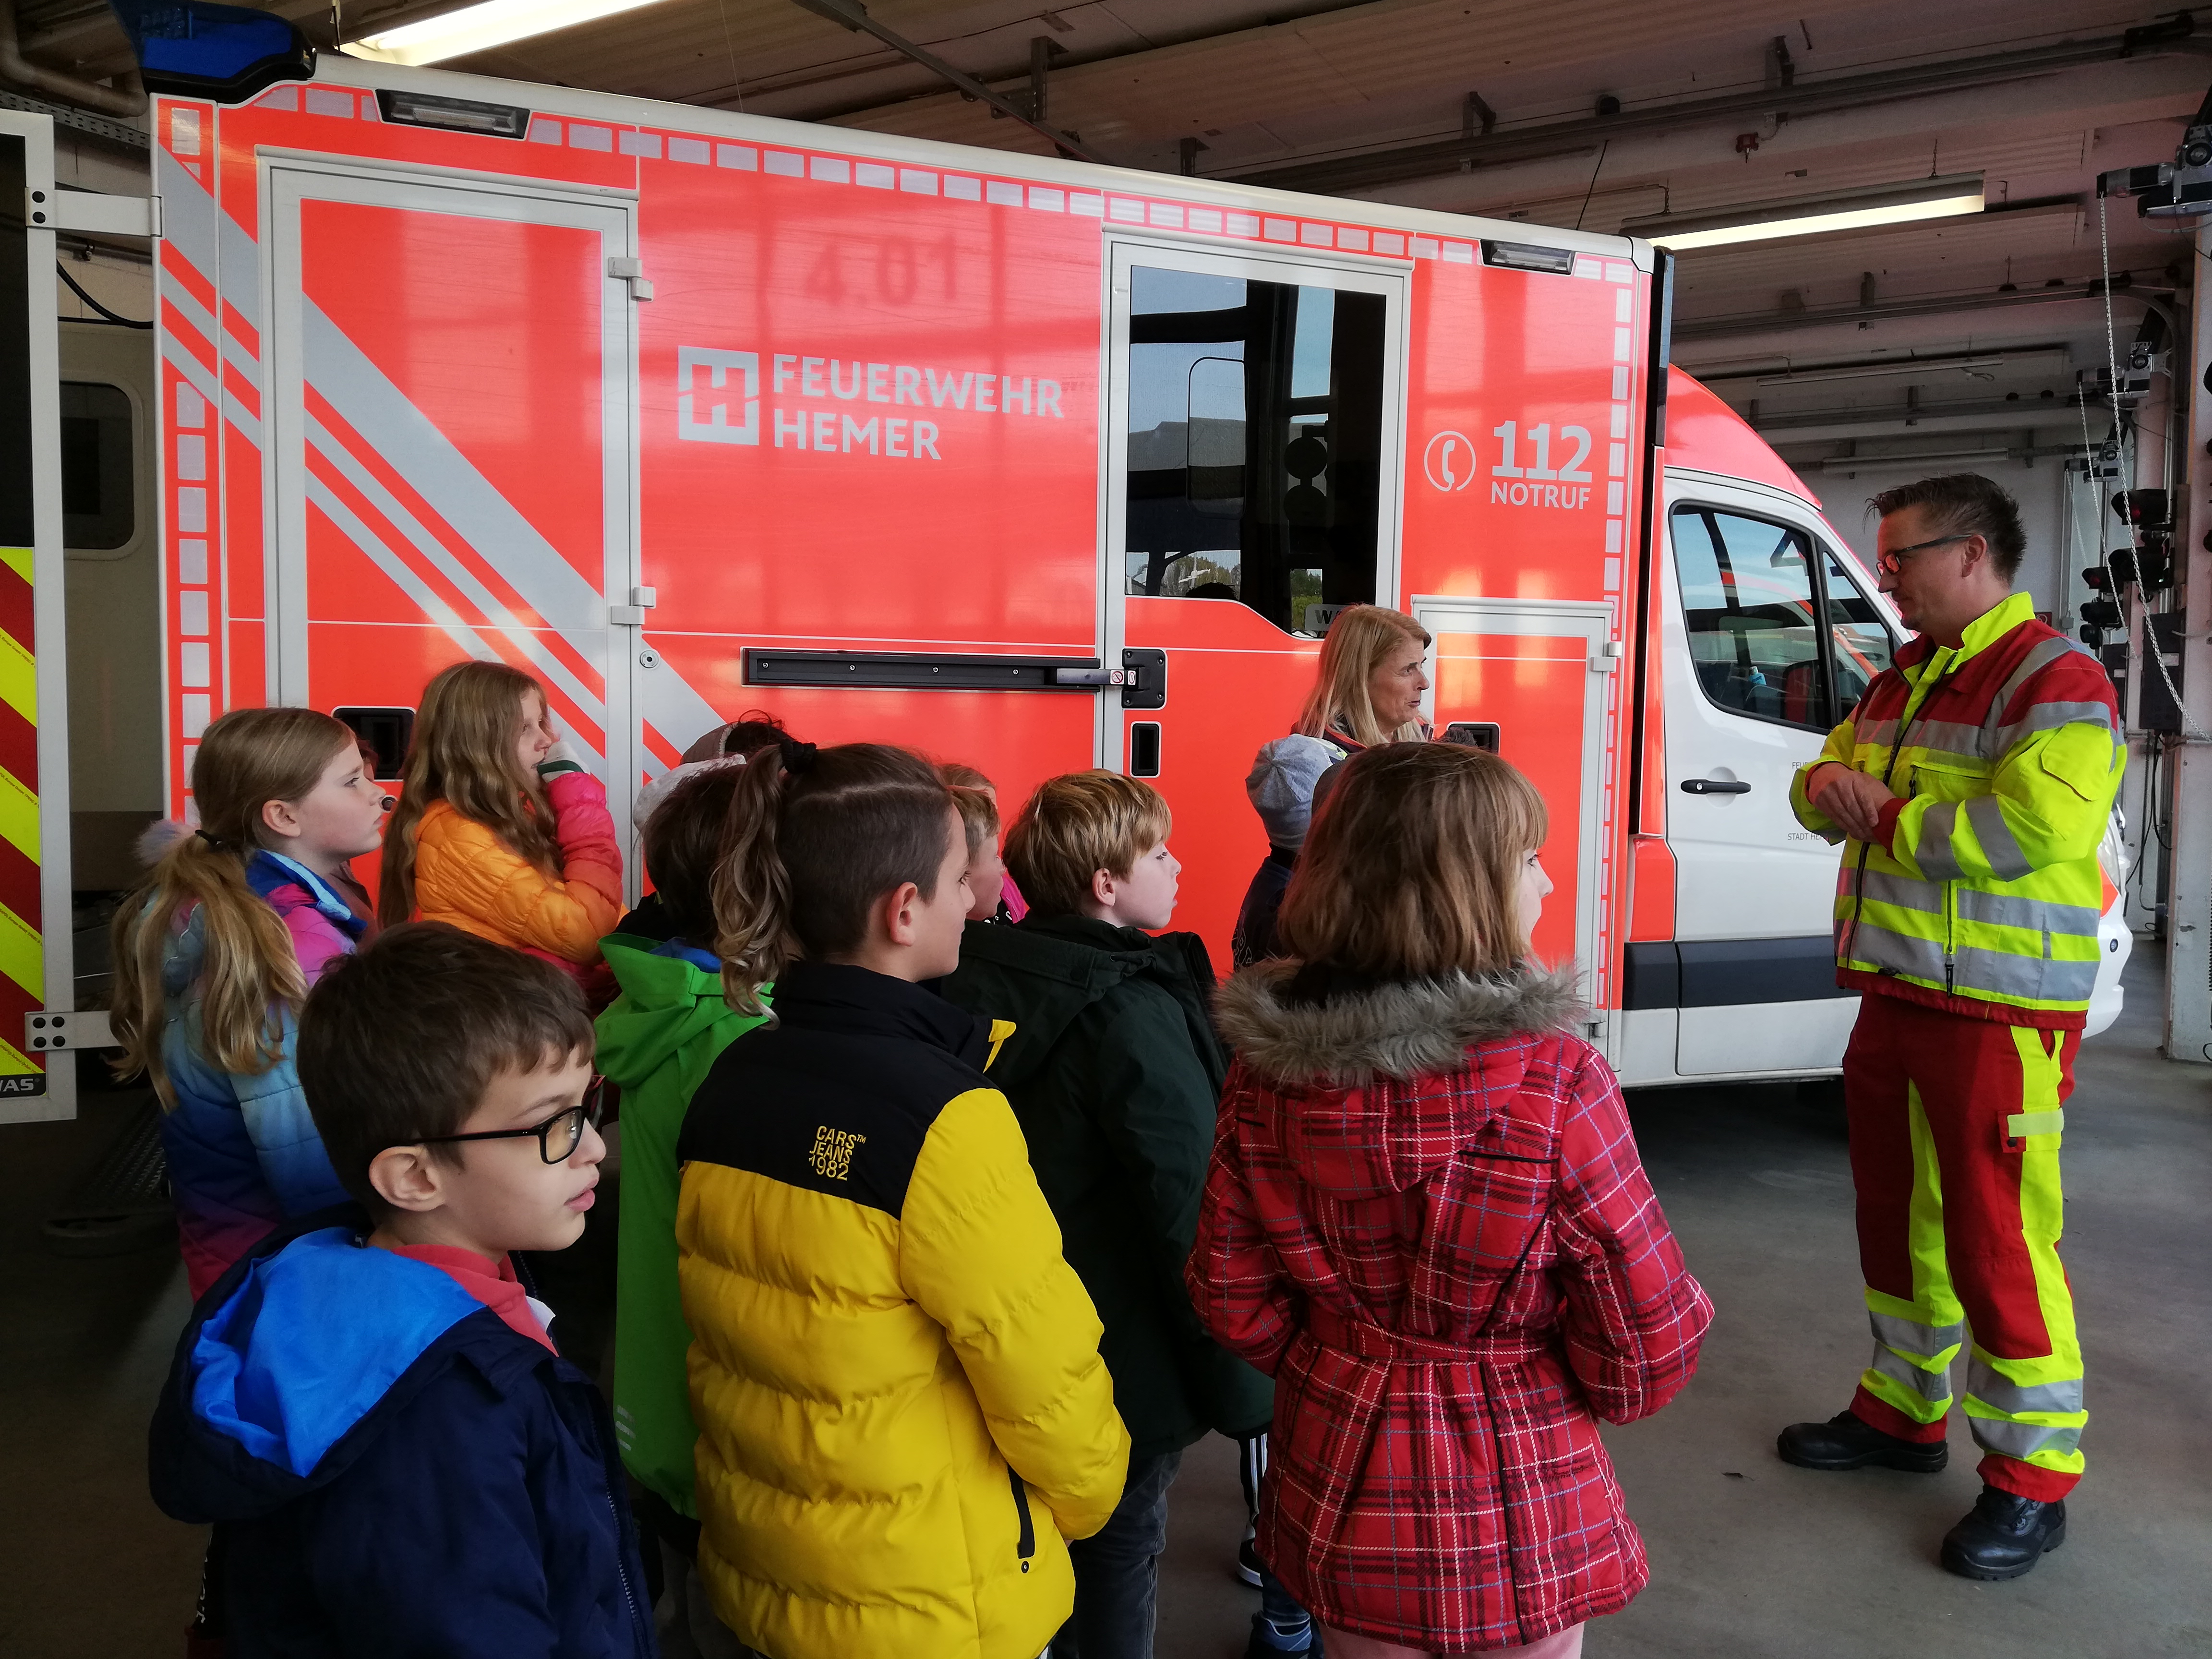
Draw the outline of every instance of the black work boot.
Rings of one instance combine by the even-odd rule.
[[[2059,1547],[2067,1536],[2064,1500],[2045,1502],[2027,1498],[1986,1485],[1973,1510],[1946,1535],[1942,1549],[1942,1565],[1954,1573],[1975,1580],[2002,1582],[2028,1574],[2043,1554]]]
[[[1869,1425],[1847,1410],[1825,1423],[1799,1423],[1785,1428],[1778,1437],[1778,1451],[1784,1461],[1800,1467],[1823,1471],[1852,1470],[1872,1465],[1914,1473],[1933,1474],[1943,1470],[1948,1462],[1948,1446],[1944,1442],[1917,1443],[1898,1437]]]

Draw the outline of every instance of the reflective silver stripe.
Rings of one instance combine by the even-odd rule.
[[[2020,1000],[2085,1005],[2094,990],[2099,963],[2094,960],[2079,962],[2019,957],[2001,951],[1968,946],[1955,951],[1954,988],[1979,990]]]
[[[1957,913],[1961,920],[2051,933],[2056,936],[2094,939],[2099,932],[2102,914],[2093,908],[2037,900],[2013,895],[1997,895],[1962,884],[1956,891]]]
[[[2044,668],[2066,656],[2079,652],[2086,657],[2089,654],[2075,643],[2062,637],[2045,641],[2032,647],[1992,700],[1988,718],[1993,728],[2020,690],[2037,673]]]
[[[1938,882],[1919,879],[1901,874],[1868,870],[1856,889],[1848,885],[1856,874],[1847,865],[1842,872],[1846,891],[1856,891],[1867,900],[1940,916],[1942,910],[1942,885]]]
[[[2038,1385],[2017,1384],[2006,1378],[1978,1355],[1970,1358],[1968,1368],[1968,1397],[2011,1417],[2028,1413],[2070,1414],[2083,1411],[2082,1380],[2079,1377]]]
[[[1856,744],[1886,747],[1893,743],[1898,729],[1898,721],[1893,718],[1854,722],[1854,739]]]
[[[2000,879],[2015,880],[2033,873],[2033,867],[2026,859],[2010,830],[2003,822],[2000,800],[1994,795],[1978,795],[1964,803],[1968,819],[1975,832],[1987,862]]]
[[[1901,1352],[1931,1358],[1959,1346],[1965,1340],[1964,1323],[1934,1328],[1893,1316],[1869,1311],[1870,1324],[1878,1342]]]
[[[1903,1384],[1932,1403],[1942,1404],[1950,1400],[1952,1393],[1948,1366],[1931,1370],[1923,1368],[1887,1346],[1876,1344],[1871,1369]]]
[[[2039,1453],[2067,1455],[2079,1449],[2081,1425],[2057,1426],[1968,1415],[1968,1420],[1974,1441],[1984,1449],[2025,1462]]]
[[[2058,729],[2067,725],[2077,723],[2094,726],[2111,735],[2114,730],[2113,715],[2103,702],[2052,702],[2033,705],[2025,717],[1996,729],[1995,735],[1995,750],[2000,755],[2008,750],[2024,738],[2041,732]]]
[[[1986,760],[1988,735],[1982,726],[1944,720],[1919,720],[1911,726],[1906,746],[1908,752],[1923,750],[1969,761]]]
[[[1845,966],[1895,972],[1942,984],[1944,965],[1942,942],[1912,938],[1892,931],[1862,918],[1852,932],[1844,957]]]
[[[1937,802],[1931,805],[1922,819],[1919,834],[1910,853],[1924,876],[1935,881],[1958,880],[1963,873],[1950,845],[1958,811],[1958,802]]]

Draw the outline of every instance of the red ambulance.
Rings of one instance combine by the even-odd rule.
[[[602,760],[617,805],[715,722],[765,707],[810,740],[887,739],[981,767],[1011,804],[1049,774],[1097,764],[1151,779],[1173,805],[1187,925],[1224,962],[1230,922],[1266,843],[1242,786],[1256,746],[1290,729],[1334,610],[1369,600],[1409,611],[1436,636],[1432,718],[1520,765],[1550,803],[1554,879],[1538,948],[1586,964],[1596,1035],[1629,1082],[1813,1074],[1835,1067],[1856,1001],[1835,992],[1827,933],[1837,855],[1790,818],[1785,782],[1900,637],[1894,617],[1791,471],[1717,399],[1667,362],[1665,257],[1643,243],[329,57],[238,106],[163,97],[155,122],[167,768],[179,810],[197,738],[222,709],[270,701],[338,711],[397,763],[422,684],[459,657],[507,659],[546,684],[559,721]]]

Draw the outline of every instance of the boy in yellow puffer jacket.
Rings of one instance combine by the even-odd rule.
[[[740,1012],[759,1012],[758,987],[775,982],[771,1023],[732,1042],[696,1091],[681,1135],[678,1238],[697,1448],[698,1568],[719,1615],[742,1640],[773,1659],[1035,1659],[1073,1608],[1074,1582],[1064,1540],[1090,1536],[1108,1521],[1124,1487],[1129,1443],[1097,1346],[1102,1328],[1036,1184],[1012,1110],[981,1073],[996,1033],[921,986],[956,968],[968,908],[966,837],[952,799],[927,762],[898,749],[858,744],[823,750],[789,741],[755,756],[737,787],[715,897],[726,985]]]

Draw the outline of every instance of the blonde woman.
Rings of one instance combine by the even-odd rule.
[[[1420,699],[1431,684],[1424,666],[1431,636],[1410,615],[1384,607],[1361,604],[1344,610],[1330,627],[1319,659],[1316,682],[1295,726],[1295,733],[1327,741],[1349,754],[1388,743],[1425,740],[1431,734],[1421,717]]]
[[[1335,764],[1371,746],[1427,739],[1431,732],[1421,718],[1420,698],[1431,684],[1424,667],[1431,637],[1410,615],[1384,607],[1360,604],[1343,611],[1328,630],[1318,662],[1316,683],[1291,735],[1261,745],[1246,780],[1247,794],[1268,833],[1269,850],[1247,890],[1235,934],[1234,956],[1238,967],[1274,954],[1275,917],[1312,813],[1319,780]],[[1256,1570],[1248,1568],[1243,1576],[1256,1583]]]

